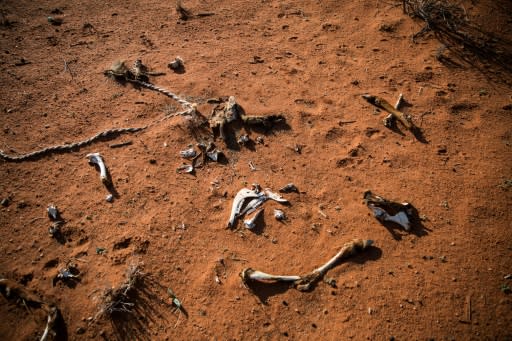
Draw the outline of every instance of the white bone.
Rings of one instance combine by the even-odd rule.
[[[228,227],[230,228],[234,226],[236,219],[240,214],[244,201],[248,198],[254,198],[260,196],[260,195],[253,190],[248,190],[250,189],[242,188],[236,195],[234,199],[232,208],[230,216],[228,223]]]
[[[276,220],[281,221],[286,219],[286,217],[283,211],[278,209],[274,209],[274,216]]]
[[[269,200],[270,199],[276,201],[280,203],[288,203],[288,200],[285,199],[278,194],[275,193],[271,191],[267,188],[266,190],[265,188],[265,192]]]
[[[393,222],[403,227],[406,231],[410,231],[411,227],[409,217],[408,217],[406,212],[402,211],[400,211],[396,214],[395,215],[391,215],[384,210],[384,209],[370,205],[371,210],[372,209],[374,216],[378,219],[382,221],[388,221]]]
[[[85,157],[89,159],[89,163],[96,164],[97,164],[100,169],[100,178],[102,182],[102,183],[106,184],[109,182],[108,179],[107,169],[103,160],[102,156],[98,153],[90,153]]]
[[[254,214],[252,218],[244,220],[244,224],[246,228],[251,230],[256,226],[256,222],[260,215],[263,213],[264,209],[262,208]]]
[[[245,280],[250,279],[250,280],[263,281],[275,281],[294,282],[301,279],[301,276],[293,276],[277,275],[273,275],[262,272],[257,270],[253,270],[249,268],[244,270],[243,271],[242,276]]]
[[[191,147],[185,150],[180,151],[180,156],[183,158],[189,159],[195,157],[197,154],[193,147]]]
[[[242,216],[246,214],[250,214],[253,212],[267,200],[267,198],[262,192],[258,193],[258,197],[251,200],[249,202],[246,206],[238,215]]]
[[[396,103],[395,105],[395,109],[398,110],[400,110],[400,108],[403,102],[403,95],[404,94],[400,93]]]

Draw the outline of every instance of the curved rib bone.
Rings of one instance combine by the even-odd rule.
[[[259,196],[260,196],[260,194],[253,190],[248,190],[250,189],[243,188],[235,196],[230,216],[228,223],[228,228],[234,227],[236,220],[241,213],[241,209],[245,200],[248,198],[255,198]]]

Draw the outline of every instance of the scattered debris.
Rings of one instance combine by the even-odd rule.
[[[11,299],[27,308],[32,308],[41,309],[48,315],[47,320],[47,324],[39,341],[46,341],[60,339],[67,339],[67,335],[58,335],[63,328],[63,322],[61,314],[58,308],[54,304],[43,302],[33,294],[28,292],[24,288],[14,281],[3,278],[0,278],[0,291],[7,299]]]
[[[284,193],[293,193],[291,192],[299,193],[299,191],[297,187],[292,183],[290,183],[279,189],[279,192]]]
[[[410,220],[413,214],[412,204],[406,203],[399,203],[390,201],[379,196],[374,195],[371,191],[365,191],[363,198],[365,203],[373,213],[375,218],[382,222],[392,222],[397,224],[404,228],[406,232],[411,230],[411,222]]]
[[[257,221],[264,211],[264,208],[263,208],[254,213],[254,214],[252,218],[244,220],[244,225],[247,229],[251,230],[255,228],[256,227],[256,223]]]
[[[64,268],[60,270],[59,271],[52,281],[54,287],[58,281],[62,281],[68,285],[75,285],[77,281],[80,281],[80,272],[77,267],[73,264],[70,263]]]
[[[145,274],[142,270],[141,266],[137,264],[135,265],[131,264],[128,268],[125,276],[125,280],[119,286],[106,289],[101,298],[101,304],[98,312],[95,317],[95,319],[102,316],[112,317],[114,313],[131,313],[134,308],[136,300],[135,294],[138,286],[142,284]]]
[[[188,102],[188,101],[165,89],[148,82],[148,76],[163,74],[161,73],[157,73],[147,72],[147,67],[142,68],[140,60],[136,60],[134,67],[130,69],[127,67],[124,61],[120,60],[114,62],[110,68],[104,71],[104,75],[111,78],[120,83],[129,82],[141,87],[158,92],[166,96],[171,98],[181,104],[185,110],[182,112],[177,113],[174,115],[189,115],[194,117],[197,113],[196,109],[198,104]],[[155,124],[162,121],[162,119],[155,122]],[[164,118],[170,117],[167,114]]]
[[[108,172],[102,157],[99,153],[90,153],[85,157],[89,159],[89,163],[91,164],[95,164],[99,167],[100,173],[100,179],[102,183],[106,185],[110,185],[110,180],[108,174]]]
[[[255,281],[266,282],[290,282],[294,287],[300,291],[308,291],[313,288],[316,283],[324,277],[328,270],[341,260],[367,249],[373,244],[372,240],[355,239],[350,242],[346,243],[338,253],[326,263],[320,267],[305,275],[301,276],[291,276],[273,275],[249,268],[244,268],[240,274],[242,281],[246,287],[250,287],[251,282]]]
[[[270,199],[282,203],[288,203],[288,201],[277,194],[266,188],[264,192],[260,190],[259,185],[255,184],[252,190],[245,188],[241,189],[236,195],[234,199],[232,208],[229,220],[227,226],[229,228],[233,228],[235,225],[237,219],[245,214],[249,214],[256,210],[260,206],[266,201]],[[243,209],[242,208],[247,199],[251,199]]]
[[[208,121],[214,135],[214,137],[219,136],[226,142],[228,134],[226,129],[229,124],[236,121],[240,121],[244,124],[252,126],[262,126],[266,128],[271,128],[274,124],[286,121],[283,115],[254,116],[246,115],[244,110],[236,101],[234,96],[230,96],[226,102],[218,104],[214,107]]]

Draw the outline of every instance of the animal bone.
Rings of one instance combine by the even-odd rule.
[[[272,275],[256,270],[251,269],[253,268],[247,268],[242,270],[240,274],[243,282],[246,283],[250,281],[260,281],[264,282],[266,281],[289,282],[294,282],[300,280],[301,276]]]
[[[232,208],[230,216],[228,223],[228,228],[232,228],[235,224],[236,220],[241,214],[241,209],[245,200],[249,198],[256,198],[260,196],[261,195],[254,190],[250,190],[245,188],[242,188],[236,195],[234,199]]]
[[[297,187],[292,183],[290,183],[279,189],[279,192],[284,193],[289,193],[294,192],[299,193],[299,191]]]
[[[197,154],[193,147],[191,147],[185,150],[180,151],[180,156],[183,158],[187,159],[194,158]]]
[[[411,231],[411,223],[410,218],[412,214],[412,206],[408,203],[399,203],[390,201],[382,197],[375,195],[370,191],[365,191],[363,198],[367,206],[373,213],[375,218],[382,222],[389,221],[397,224],[404,228],[405,231]]]
[[[168,65],[169,68],[176,72],[184,69],[184,62],[182,58],[178,56],[174,59],[176,60],[171,61]]]
[[[259,196],[258,197],[251,200],[249,202],[244,209],[240,212],[240,216],[242,216],[246,214],[249,214],[253,212],[267,200],[267,198],[263,193],[259,192],[257,192]]]
[[[177,168],[177,172],[180,173],[189,173],[189,174],[194,172],[194,168],[193,165],[185,164],[183,164]]]
[[[232,208],[231,214],[228,223],[228,228],[232,228],[235,224],[236,219],[241,216],[247,213],[248,214],[253,212],[267,200],[271,199],[280,203],[288,203],[288,200],[284,199],[279,195],[267,189],[263,192],[261,192],[258,184],[254,184],[254,189],[250,190],[245,188],[239,191],[235,197]],[[246,199],[250,199],[252,198],[243,210],[242,207]]]
[[[278,209],[274,209],[274,216],[276,220],[281,221],[286,220],[286,217],[283,211]]]
[[[409,130],[413,132],[416,128],[412,122],[410,115],[408,115],[398,110],[394,107],[388,102],[384,99],[380,97],[367,94],[361,96],[366,100],[366,101],[375,106],[390,113],[395,119],[399,121]]]
[[[47,208],[47,212],[50,219],[50,220],[55,221],[61,220],[60,219],[60,214],[56,206],[52,204],[50,204]]]
[[[405,229],[406,231],[410,231],[411,227],[411,224],[409,219],[407,215],[404,211],[399,211],[397,214],[393,215],[388,214],[384,209],[377,207],[371,207],[372,211],[373,211],[374,217],[381,221],[386,221],[393,222],[399,225]]]
[[[256,222],[261,214],[264,212],[264,208],[262,208],[254,214],[252,218],[244,220],[244,224],[246,228],[251,230],[256,226]]]
[[[108,185],[110,184],[110,181],[109,181],[107,169],[103,160],[102,156],[98,153],[90,153],[85,157],[89,159],[89,163],[98,165],[98,166],[100,170],[100,178],[103,184]]]
[[[288,200],[285,199],[278,194],[275,193],[271,191],[267,188],[266,190],[265,188],[265,192],[269,200],[270,199],[276,201],[280,203],[289,203]]]
[[[273,275],[249,268],[243,269],[240,274],[243,284],[247,287],[251,281],[268,282],[292,282],[293,286],[300,291],[307,291],[326,274],[328,270],[332,268],[336,263],[357,253],[365,250],[374,244],[372,240],[355,239],[350,242],[346,243],[336,255],[323,265],[317,268],[310,273],[302,276],[288,275]]]

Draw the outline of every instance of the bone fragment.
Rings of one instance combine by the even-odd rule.
[[[411,224],[408,216],[406,212],[402,211],[400,211],[394,215],[392,215],[388,213],[383,209],[378,207],[373,206],[369,207],[372,209],[374,216],[378,219],[382,221],[386,221],[393,222],[399,225],[405,229],[406,231],[410,231],[411,227]]]
[[[396,110],[400,110],[400,108],[403,103],[403,95],[401,92],[398,97],[397,101],[394,107]]]
[[[103,160],[102,156],[98,153],[91,153],[85,157],[89,159],[89,163],[96,164],[97,164],[100,170],[100,178],[102,182],[107,186],[110,182],[108,176],[107,169]]]
[[[280,190],[279,188],[279,192],[284,193],[289,193],[294,192],[299,193],[299,191],[297,187],[292,183],[289,183],[283,187]]]
[[[180,151],[180,156],[183,158],[187,159],[194,158],[197,154],[193,147],[191,147],[185,150]]]
[[[384,110],[393,115],[394,118],[402,123],[407,129],[413,131],[415,127],[411,120],[410,116],[398,110],[394,107],[388,102],[384,99],[380,97],[367,94],[361,96],[366,100],[366,101],[375,106],[379,108]]]
[[[55,205],[51,204],[47,207],[47,212],[49,217],[52,221],[56,221],[59,220],[60,214],[57,207]]]
[[[256,226],[256,222],[261,214],[263,213],[264,209],[262,208],[254,214],[252,218],[244,220],[244,224],[246,228],[251,230]]]
[[[276,220],[281,221],[285,220],[286,218],[285,214],[282,210],[276,209],[274,209],[274,216]]]
[[[283,197],[278,194],[275,193],[271,191],[267,188],[268,189],[265,189],[266,196],[270,199],[276,201],[280,203],[289,203],[288,200],[284,199]]]

